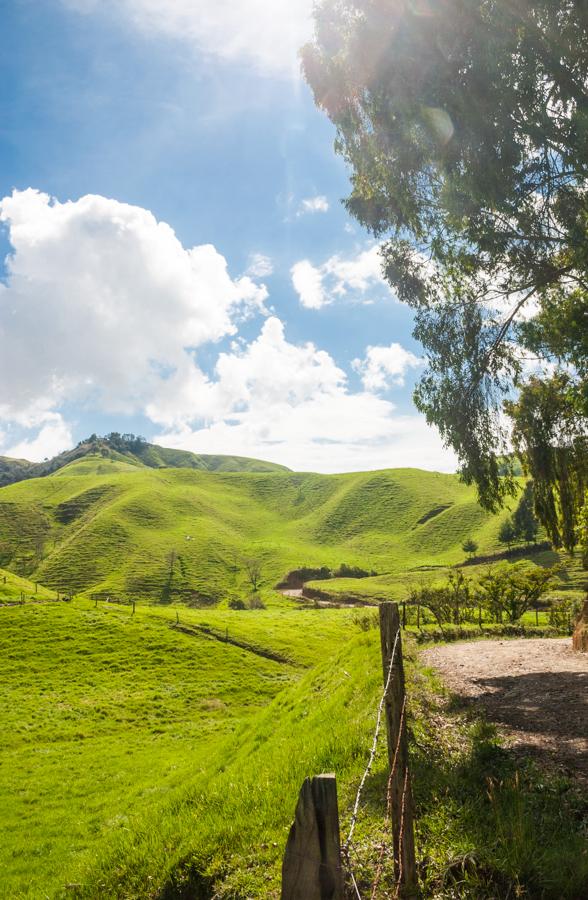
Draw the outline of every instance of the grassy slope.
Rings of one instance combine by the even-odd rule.
[[[31,600],[57,600],[57,592],[40,584],[36,584],[5,569],[0,568],[0,604],[9,603],[20,602],[24,594],[25,603]]]
[[[278,651],[287,646],[291,664],[281,664],[203,636],[189,636],[172,629],[162,616],[140,609],[133,618],[127,607],[98,608],[79,601],[72,604],[29,605],[0,609],[0,680],[3,710],[3,736],[0,754],[0,805],[3,815],[0,849],[0,896],[52,896],[62,885],[83,879],[83,872],[124,835],[133,833],[130,821],[154,821],[152,811],[216,765],[225,744],[252,716],[288,685],[298,681],[320,654],[332,651],[350,626],[348,617],[286,609],[273,614],[273,631],[262,624],[270,613],[225,614],[231,634]]]
[[[331,476],[288,473],[213,473],[182,469],[149,469],[96,456],[74,462],[53,475],[0,488],[0,543],[5,566],[56,588],[81,592],[104,590],[156,601],[175,599],[216,601],[247,593],[247,579],[240,557],[251,555],[264,559],[264,585],[269,588],[291,569],[304,565],[357,564],[387,574],[372,583],[345,582],[339,589],[378,590],[405,586],[405,578],[420,578],[424,567],[451,565],[464,559],[461,543],[473,535],[484,554],[496,551],[500,518],[485,513],[476,502],[474,491],[452,476],[407,469]],[[171,550],[178,552],[171,579],[167,558]],[[426,518],[442,506],[440,514]]]
[[[301,783],[308,774],[336,770],[344,835],[357,785],[368,755],[382,680],[378,631],[359,632],[353,610],[313,610],[281,606],[254,611],[180,609],[181,626],[207,624],[221,634],[288,656],[290,663],[277,663],[227,643],[176,631],[174,609],[155,607],[100,607],[78,600],[73,603],[20,606],[0,609],[0,683],[5,714],[0,764],[0,804],[3,814],[0,854],[0,895],[9,897],[166,898],[210,896],[213,883],[218,898],[278,897],[280,857]],[[571,897],[587,870],[571,863],[580,856],[583,810],[568,814],[569,788],[540,775],[524,793],[513,783],[513,760],[498,754],[494,735],[438,727],[439,717],[427,696],[422,672],[408,677],[413,704],[411,723],[419,741],[413,746],[419,822],[419,858],[429,858],[427,879],[437,887],[452,860],[464,853],[476,857],[470,893],[433,893],[427,896],[494,897],[503,879],[547,888],[541,897]],[[383,746],[368,784],[358,828],[358,870],[368,886],[373,874],[373,849],[382,830],[385,769]],[[486,779],[491,775],[498,782],[496,810],[487,804]],[[550,883],[554,855],[563,862]]]

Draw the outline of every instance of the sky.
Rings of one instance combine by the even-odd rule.
[[[423,370],[422,349],[412,338],[412,313],[396,299],[382,277],[377,243],[346,213],[342,201],[349,192],[349,172],[333,150],[334,128],[315,105],[299,70],[298,48],[313,36],[310,0],[0,0],[0,27],[4,36],[0,75],[0,454],[37,460],[59,453],[92,433],[133,432],[159,444],[206,453],[238,454],[279,462],[294,469],[333,472],[407,466],[454,472],[456,460],[413,406],[411,391]]]

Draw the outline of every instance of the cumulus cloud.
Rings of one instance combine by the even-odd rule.
[[[6,224],[13,251],[7,262],[7,283],[0,286],[0,418],[30,427],[40,424],[65,401],[92,404],[93,409],[129,414],[143,411],[163,384],[176,384],[190,376],[193,390],[204,377],[195,373],[193,349],[235,333],[241,318],[262,310],[268,291],[247,276],[232,280],[225,260],[211,244],[185,249],[169,226],[148,211],[99,196],[86,196],[75,202],[60,203],[31,188],[0,200],[0,220]]]
[[[297,469],[331,472],[365,468],[369,469],[407,464],[446,471],[455,470],[454,456],[444,449],[438,436],[419,416],[396,416],[394,405],[369,391],[354,393],[349,391],[345,374],[328,354],[311,343],[298,346],[287,341],[282,322],[272,316],[265,323],[258,338],[245,348],[220,355],[213,380],[209,384],[211,399],[208,421],[201,423],[177,420],[174,427],[160,433],[155,440],[165,445],[203,452],[220,453],[227,452],[273,460]]]
[[[313,266],[309,260],[301,260],[293,265],[291,269],[292,284],[299,297],[301,304],[305,307],[311,309],[318,309],[327,304],[329,299],[323,287],[323,275],[321,270]]]
[[[302,200],[298,213],[299,216],[307,213],[326,212],[329,210],[329,203],[327,198],[323,195],[320,195]]]
[[[404,385],[404,377],[408,369],[420,367],[423,361],[397,343],[393,343],[388,346],[368,346],[364,360],[355,359],[352,364],[353,368],[361,375],[362,382],[366,390],[373,391],[384,390],[392,385],[400,386]]]
[[[297,77],[299,73],[298,50],[312,35],[312,0],[215,0],[129,0],[61,0],[65,5],[82,13],[94,13],[99,9],[113,16],[121,16],[139,31],[177,39],[194,47],[200,54],[216,57],[229,62],[239,62],[255,66],[261,73],[280,76]]]
[[[351,256],[334,255],[319,266],[315,266],[307,259],[297,262],[291,269],[292,282],[303,306],[316,309],[331,303],[340,298],[349,297],[360,302],[366,302],[367,292],[377,288],[388,288],[382,273],[379,245],[374,245]]]
[[[229,275],[225,259],[210,244],[186,249],[168,225],[157,221],[149,211],[93,195],[62,204],[37,191],[28,190],[0,200],[0,219],[5,223],[13,251],[7,262],[7,278],[0,290],[0,430],[4,432],[4,453],[36,459],[55,454],[73,443],[64,410],[146,415],[160,431],[156,439],[165,445],[219,453],[240,453],[282,462],[294,468],[336,471],[410,464],[445,470],[454,468],[454,460],[420,416],[398,416],[393,405],[376,394],[382,379],[399,378],[412,361],[391,348],[369,348],[361,366],[365,389],[351,392],[346,374],[329,354],[311,343],[295,344],[287,340],[283,323],[265,310],[266,289],[249,275],[235,279]],[[321,285],[309,263],[292,274],[309,303],[322,304]],[[219,354],[214,368],[208,376],[198,365],[199,349],[232,335],[231,349]],[[371,281],[370,267],[362,259],[358,269],[340,271],[341,284],[360,286]],[[237,331],[245,318],[258,312],[265,317],[257,338],[247,343]],[[251,262],[257,273],[270,265],[258,257]]]

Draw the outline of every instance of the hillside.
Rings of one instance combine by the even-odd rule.
[[[408,580],[421,577],[424,572],[465,561],[461,543],[471,536],[478,542],[481,554],[498,552],[497,534],[501,518],[484,512],[477,503],[474,491],[454,476],[408,469],[328,476],[284,471],[231,473],[182,468],[150,468],[127,459],[88,454],[51,474],[0,488],[0,565],[57,590],[79,593],[103,592],[159,602],[181,601],[194,605],[214,604],[251,593],[246,561],[253,560],[261,570],[261,586],[271,588],[291,570],[303,566],[336,568],[343,563],[360,566],[379,575],[369,581],[378,590],[396,583],[405,592]],[[337,584],[339,591],[360,586],[356,580]]]
[[[105,459],[124,462],[139,467],[158,468],[185,468],[209,471],[252,471],[256,472],[275,471],[288,471],[286,467],[272,463],[238,456],[206,455],[195,454],[187,451],[164,448],[147,442],[143,439],[132,435],[119,435],[114,433],[104,437],[92,436],[86,440],[80,442],[76,447],[57,456],[39,463],[32,463],[25,460],[0,456],[0,486],[6,485],[33,478],[43,477],[59,470],[73,462],[89,456],[99,456]]]

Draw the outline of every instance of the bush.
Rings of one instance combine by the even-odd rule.
[[[252,610],[266,609],[266,606],[262,599],[258,595],[252,594],[247,601],[247,607]]]
[[[228,604],[229,608],[235,610],[245,610],[246,606],[245,602],[239,598],[230,598]]]
[[[337,578],[363,578],[378,575],[374,570],[370,571],[364,569],[358,566],[350,566],[344,563],[343,563],[333,572],[333,576]]]
[[[571,634],[573,630],[575,619],[579,611],[581,603],[577,600],[559,597],[551,599],[549,607],[549,624],[561,631],[562,630]]]

